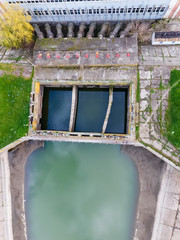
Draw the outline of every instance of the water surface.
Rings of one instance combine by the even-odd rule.
[[[72,93],[72,89],[70,88],[45,88],[43,100],[43,112],[42,129],[53,130],[69,131],[69,125],[71,109]]]
[[[128,158],[121,154],[119,145],[106,145],[78,143],[65,143],[47,142],[45,147],[32,153],[27,161],[25,176],[25,203],[28,240],[122,240],[132,240],[133,225],[136,208],[138,189],[138,177],[136,169],[133,162]]]
[[[78,101],[77,114],[75,127],[75,131],[78,132],[102,132],[102,129],[107,110],[109,95],[109,90],[108,88],[104,89],[94,89],[96,88],[89,89],[91,88],[85,89],[79,88],[78,95]]]
[[[123,134],[126,133],[126,122],[127,116],[126,118],[127,112],[127,102],[126,104],[127,98],[127,90],[125,89],[115,89],[114,87],[113,96],[113,101],[110,114],[108,121],[107,127],[106,129],[106,133],[119,133]]]

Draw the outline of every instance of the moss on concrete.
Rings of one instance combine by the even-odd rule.
[[[140,102],[140,75],[138,70],[137,72],[137,86],[136,97],[136,101],[139,102]]]

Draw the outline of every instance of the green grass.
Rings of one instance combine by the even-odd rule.
[[[165,134],[168,139],[176,148],[180,148],[180,82],[176,85],[176,86],[172,88],[169,94],[169,106],[166,115],[166,126],[167,130]],[[177,82],[179,80],[180,80],[180,71],[176,70],[174,70],[171,72],[170,81],[170,86],[171,86]]]
[[[6,71],[10,73],[14,70],[15,70],[15,65],[13,64],[0,63],[0,70]]]
[[[138,70],[137,75],[137,86],[136,99],[137,102],[140,102],[140,75]]]
[[[28,121],[29,109],[30,95],[31,89],[32,79],[24,79],[21,77],[17,77],[10,75],[5,75],[0,78],[0,133],[0,148],[1,148],[21,137],[27,133],[28,129]]]
[[[162,79],[160,82],[159,88],[160,90],[164,90],[165,88],[162,83]]]
[[[11,57],[7,59],[11,60],[16,60],[17,63],[22,57],[23,56],[19,56],[19,57],[14,58],[16,57]]]
[[[136,137],[136,139],[139,139],[139,125],[136,125],[135,131]]]

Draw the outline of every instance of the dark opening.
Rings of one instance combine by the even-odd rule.
[[[43,104],[42,115],[42,120],[41,125],[43,130],[54,130],[69,131],[69,125],[71,108],[72,90],[72,88],[44,88]]]
[[[78,97],[77,115],[76,119],[75,130],[77,132],[102,132],[102,129],[105,117],[108,104],[109,89],[107,88],[98,88],[100,89],[94,88],[86,88],[88,89],[83,88],[79,88]]]
[[[127,113],[127,93],[128,89],[119,89],[114,88],[113,95],[113,101],[109,118],[106,130],[106,133],[114,133],[125,134],[126,132]]]
[[[95,133],[102,133],[102,130],[108,108],[109,98],[109,87],[96,87],[92,86],[84,87],[78,87],[77,103],[74,132],[80,132],[84,133],[83,136],[90,136],[86,133],[90,132]],[[43,103],[41,125],[41,130],[46,130],[69,131],[69,127],[71,111],[72,95],[72,87],[52,88],[44,87]],[[123,134],[127,134],[127,110],[128,88],[124,88],[114,87],[113,94],[113,100],[109,117],[105,133]]]

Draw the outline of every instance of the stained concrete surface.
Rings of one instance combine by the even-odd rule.
[[[167,165],[163,161],[144,148],[142,147],[129,146],[125,145],[121,145],[121,149],[122,153],[127,154],[135,163],[139,173],[140,191],[137,212],[137,217],[135,227],[135,233],[134,240],[151,240],[154,223],[156,209],[156,205],[158,197],[160,187],[161,183],[161,177],[164,165]]]
[[[139,66],[140,86],[140,93],[139,116],[139,132],[140,136],[139,137],[142,142],[151,146],[161,152],[166,156],[172,159],[178,163],[180,160],[180,151],[173,146],[164,136],[164,132],[166,132],[166,113],[168,106],[168,100],[170,88],[169,82],[171,70],[175,69],[180,70],[180,66],[172,66],[166,65],[163,60],[161,62],[162,64],[158,66],[150,65],[143,65],[143,64]],[[176,46],[177,52],[176,56],[180,64],[180,46]],[[170,46],[165,48],[171,53],[171,49],[174,49],[175,47]],[[143,47],[142,55],[145,51]],[[151,46],[152,51],[155,48]]]
[[[169,165],[165,165],[164,167],[162,180],[161,187],[158,199],[154,227],[153,236],[152,240],[179,240],[180,238],[180,172]]]
[[[33,61],[36,66],[50,67],[51,66],[94,66],[101,65],[105,66],[122,65],[137,65],[138,61],[138,54],[137,37],[137,33],[131,37],[127,38],[103,39],[89,39],[85,38],[81,39],[50,39],[52,40],[38,39],[35,45],[33,57]]]
[[[10,150],[8,154],[9,163],[10,167],[10,189],[11,193],[12,209],[12,219],[13,235],[13,239],[16,240],[26,240],[26,226],[25,219],[24,198],[24,177],[25,167],[26,161],[31,152],[43,146],[43,142],[39,141],[25,141],[13,149]]]

